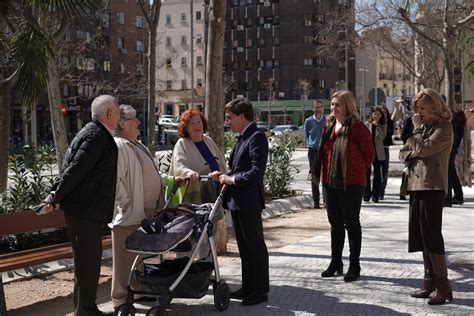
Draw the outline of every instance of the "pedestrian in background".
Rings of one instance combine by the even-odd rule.
[[[91,105],[92,121],[82,128],[72,141],[64,157],[64,163],[59,181],[51,194],[45,200],[55,207],[63,210],[70,240],[72,244],[74,263],[74,313],[78,316],[105,315],[96,305],[96,299],[102,253],[102,239],[103,227],[112,220],[116,190],[117,166],[117,147],[112,134],[120,116],[119,104],[111,95],[102,95],[95,98]]]
[[[464,136],[464,127],[466,124],[464,113],[461,111],[458,112],[452,111],[452,119],[451,121],[453,129],[453,142],[448,164],[448,189],[447,194],[445,200],[445,206],[450,207],[454,204],[462,205],[464,202],[464,197],[462,187],[459,176],[456,171],[456,167],[455,162],[459,147]],[[452,195],[454,190],[454,196]]]
[[[332,277],[336,272],[341,276],[343,268],[342,255],[345,238],[345,228],[348,232],[350,257],[349,268],[343,280],[349,282],[357,280],[360,276],[360,258],[362,235],[360,220],[360,210],[366,182],[366,173],[374,158],[375,152],[371,140],[370,132],[360,120],[357,111],[354,97],[350,91],[338,91],[332,95],[331,104],[331,113],[328,117],[324,128],[316,164],[315,172],[321,173],[322,183],[328,218],[331,226],[331,261],[328,268],[321,273],[321,277]]]
[[[409,225],[408,248],[409,252],[423,251],[424,269],[424,280],[421,290],[411,293],[411,297],[428,298],[436,288],[436,294],[427,302],[431,305],[444,304],[446,300],[452,300],[452,291],[447,276],[447,266],[445,256],[444,240],[442,234],[442,214],[448,183],[448,163],[453,141],[453,132],[451,122],[452,114],[441,97],[435,90],[427,88],[417,94],[414,104],[415,113],[412,118],[414,129],[406,144],[401,150],[400,155],[401,161],[410,165],[409,169],[407,190],[411,193],[409,212]]]
[[[322,101],[316,100],[313,103],[313,115],[307,118],[304,123],[304,141],[308,149],[308,157],[310,174],[313,175],[312,170],[314,164],[315,158],[318,154],[318,148],[321,138],[322,134],[322,130],[325,124],[324,107]],[[313,208],[318,209],[320,208],[319,197],[320,196],[319,187],[320,179],[315,177],[311,176],[311,182],[313,201]]]
[[[371,134],[371,142],[375,149],[376,154],[373,163],[373,176],[372,187],[371,184],[371,168],[368,168],[366,176],[367,178],[367,184],[365,188],[364,201],[369,202],[371,198],[375,203],[379,202],[379,197],[381,193],[382,186],[381,167],[382,162],[386,159],[385,154],[383,141],[386,136],[387,127],[385,118],[381,107],[375,107],[368,119],[366,125]]]
[[[265,208],[264,187],[263,181],[268,157],[268,141],[264,133],[259,130],[253,121],[254,113],[252,105],[248,99],[239,97],[226,104],[225,108],[226,122],[233,132],[241,133],[231,155],[229,163],[230,170],[225,174],[219,171],[214,171],[211,175],[214,180],[218,180],[221,184],[229,186],[225,193],[223,204],[225,208],[231,211],[235,234],[241,260],[242,278],[242,287],[231,293],[231,298],[241,299],[244,306],[259,304],[268,300],[269,284],[269,273],[268,252],[264,238],[261,212]]]
[[[458,153],[456,157],[456,169],[462,185],[470,187],[472,186],[471,171],[471,165],[472,161],[471,152],[471,144],[472,146],[471,133],[470,128],[466,124],[466,117],[463,111],[459,111],[457,115],[461,116],[460,119],[464,126],[464,134],[460,145],[458,149]]]
[[[393,145],[394,123],[391,118],[388,108],[386,106],[382,106],[382,110],[384,114],[384,117],[386,121],[386,128],[387,126],[386,136],[383,141],[385,158],[381,163],[381,172],[382,182],[379,197],[383,201],[385,194],[385,190],[387,185],[389,174],[390,147]]]

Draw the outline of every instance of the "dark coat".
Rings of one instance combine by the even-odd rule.
[[[68,214],[93,221],[107,223],[111,221],[113,215],[115,196],[117,172],[117,158],[118,152],[116,144],[110,132],[99,121],[92,121],[82,128],[71,143],[65,155],[63,169],[52,202],[61,204],[61,208]]]
[[[234,148],[229,161],[230,170],[228,174],[234,177],[235,185],[231,185],[226,192],[224,198],[224,208],[231,210],[261,210],[265,208],[264,189],[263,180],[267,162],[268,154],[268,141],[264,133],[259,131],[255,123],[251,123],[247,128]]]

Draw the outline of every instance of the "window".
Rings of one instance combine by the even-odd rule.
[[[273,41],[273,45],[275,46],[279,46],[279,37],[274,37]]]
[[[197,86],[198,88],[202,88],[203,83],[202,79],[197,79]]]
[[[234,40],[233,43],[233,47],[235,48],[239,46],[239,44],[238,40]]]
[[[136,16],[136,26],[140,28],[143,28],[145,24],[145,18],[142,16]]]
[[[274,68],[279,68],[280,67],[279,63],[279,59],[275,59],[274,62]]]
[[[266,67],[268,68],[272,68],[273,64],[273,61],[271,60],[266,60]]]
[[[325,88],[326,84],[325,85],[325,80],[321,79],[323,80],[319,80],[319,87],[321,88]]]
[[[171,24],[171,15],[166,15],[166,24]]]
[[[124,39],[123,37],[119,37],[117,40],[117,47],[120,49],[124,48]]]
[[[181,37],[181,44],[186,44],[187,40],[186,41],[186,36],[184,35],[182,36]]]
[[[172,90],[172,82],[171,80],[167,80],[166,83],[166,90]]]
[[[137,64],[137,73],[141,75],[145,74],[144,73],[144,69],[143,64]]]
[[[187,58],[186,57],[182,57],[181,60],[181,66],[184,67],[187,65]]]
[[[198,34],[197,36],[196,34],[196,42],[197,44],[201,44],[202,42],[202,35]]]
[[[119,71],[122,73],[124,73],[126,69],[125,65],[122,61],[122,63],[120,63]]]
[[[247,39],[246,43],[246,47],[248,48],[252,47],[252,39]]]
[[[202,19],[202,15],[201,11],[196,11],[196,21],[198,21]]]
[[[102,16],[102,26],[105,27],[109,27],[109,15],[106,13],[105,12]]]
[[[252,61],[248,60],[247,62],[246,60],[246,68],[247,70],[251,70],[253,68],[253,64]]]
[[[181,84],[182,90],[186,90],[187,88],[187,81],[185,80],[181,80]]]
[[[107,72],[111,71],[111,61],[107,60],[106,60],[104,61],[103,62],[103,70]]]
[[[171,68],[172,66],[172,62],[171,58],[166,58],[166,66],[167,68]]]
[[[144,50],[143,43],[144,42],[139,40],[137,41],[136,42],[136,51],[139,52],[143,52]]]
[[[120,24],[124,25],[125,23],[125,14],[123,12],[119,12],[118,15],[119,24]]]
[[[203,57],[201,56],[197,56],[196,63],[198,65],[202,65],[203,63]]]
[[[265,39],[259,39],[259,47],[264,47],[265,45]]]
[[[250,5],[254,4],[253,3],[253,0],[247,0],[247,4]]]
[[[186,13],[181,13],[181,22],[186,22],[187,17],[186,19]]]
[[[232,67],[233,65],[233,70],[238,70],[239,68],[239,63],[234,61]]]
[[[239,0],[232,0],[232,5],[234,6],[238,6],[239,4]]]
[[[172,42],[171,37],[166,37],[166,45],[170,46],[171,44],[172,46]]]
[[[248,26],[252,26],[253,22],[253,19],[252,18],[248,18],[246,21],[246,25]]]
[[[306,66],[313,65],[313,59],[309,58],[305,58],[304,61],[304,65]]]

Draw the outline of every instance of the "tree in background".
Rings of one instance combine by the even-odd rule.
[[[39,12],[56,12],[70,16],[83,15],[94,6],[92,0],[26,0],[20,4],[13,1],[2,1],[0,9],[0,29],[2,39],[0,49],[2,55],[0,59],[0,89],[1,93],[0,102],[0,193],[5,190],[7,183],[8,161],[8,151],[10,127],[11,99],[11,90],[16,83],[23,102],[24,106],[33,106],[39,98],[49,78],[49,62],[54,54],[52,48],[51,38],[41,27],[34,13]]]
[[[297,84],[300,92],[301,108],[301,124],[304,124],[305,120],[305,114],[306,110],[305,107],[308,97],[312,90],[311,82],[309,80],[305,79],[299,79]]]
[[[379,5],[374,2],[362,2],[357,10],[358,14],[357,22],[366,30],[381,27],[391,28],[401,22],[408,28],[415,41],[414,46],[426,52],[430,50],[438,50],[441,54],[440,58],[446,79],[446,87],[448,102],[449,106],[454,107],[454,79],[455,49],[460,39],[461,31],[469,28],[472,32],[472,25],[474,18],[474,11],[471,4],[465,1],[452,1],[446,0],[437,2],[424,0],[395,0]],[[414,57],[420,61],[420,67],[437,67],[437,64],[429,64],[430,60],[422,60],[427,56],[424,54],[419,54]],[[422,75],[421,82],[427,79]]]
[[[146,19],[149,31],[148,44],[149,42],[148,53],[148,120],[148,130],[147,132],[148,146],[151,152],[154,153],[156,148],[155,131],[156,103],[156,82],[157,56],[156,52],[157,40],[157,31],[161,8],[161,0],[146,1],[144,0],[138,0]]]

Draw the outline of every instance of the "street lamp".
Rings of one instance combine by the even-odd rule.
[[[362,69],[358,69],[358,71],[362,71],[363,73],[363,78],[362,95],[362,101],[360,105],[360,117],[362,121],[364,119],[363,110],[362,112],[364,105],[365,107],[365,80],[366,76],[365,75],[369,70],[370,69],[360,68]]]

